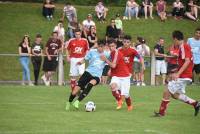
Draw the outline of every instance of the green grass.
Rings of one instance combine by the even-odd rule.
[[[38,3],[0,3],[0,30],[1,28],[0,37],[0,53],[18,53],[18,45],[22,38],[24,34],[29,34],[33,43],[36,33],[41,33],[43,37],[43,44],[45,44],[53,29],[57,22],[61,18],[62,11],[64,4],[57,4],[56,7],[55,17],[53,21],[47,21],[41,14],[41,9],[42,5]],[[186,39],[192,36],[194,31],[196,27],[200,25],[200,22],[196,23],[186,19],[180,21],[176,21],[172,18],[169,18],[165,23],[161,23],[157,16],[154,13],[154,20],[141,18],[140,20],[123,21],[124,29],[125,33],[129,34],[133,37],[133,41],[135,41],[137,36],[143,36],[147,41],[147,43],[152,49],[155,44],[160,36],[164,37],[166,42],[166,47],[172,44],[171,34],[173,30],[180,30],[184,32]],[[1,62],[0,71],[0,80],[20,80],[22,77],[22,70],[19,62],[18,57],[0,57],[0,64]],[[107,23],[103,24],[98,23],[94,16],[97,26],[97,33],[99,38],[104,38],[106,29],[106,27],[109,23],[110,18],[115,17],[115,14],[118,13],[123,14],[124,10],[124,7],[109,7],[109,11],[107,21]],[[76,6],[78,13],[78,19],[82,22],[86,17],[88,13],[94,14],[94,7],[90,6]],[[68,78],[68,64],[66,64],[65,70],[66,78]],[[65,21],[65,28],[67,25]],[[31,75],[33,80],[33,73],[32,75]],[[149,74],[149,71],[146,73]]]
[[[131,96],[133,97],[134,111],[128,112],[125,105],[123,107],[120,111],[115,110],[116,105],[108,86],[99,86],[94,88],[81,104],[79,110],[72,109],[71,111],[65,111],[65,103],[70,91],[69,87],[59,87],[55,86],[49,87],[36,86],[38,87],[18,86],[0,86],[0,134],[62,134],[75,133],[79,134],[86,133],[99,133],[106,134],[104,133],[117,134],[183,134],[199,134],[200,115],[194,118],[194,109],[190,106],[180,102],[172,100],[169,106],[166,117],[158,118],[152,117],[153,111],[159,108],[163,87],[131,87]],[[187,87],[188,95],[195,99],[199,99],[199,91],[198,87],[192,86]],[[95,112],[84,112],[84,104],[90,100],[95,102],[97,107]]]

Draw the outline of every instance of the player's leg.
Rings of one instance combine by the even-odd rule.
[[[78,71],[78,67],[77,62],[78,62],[77,58],[71,58],[70,63],[70,75],[69,73],[70,77],[70,82],[71,90],[73,91],[77,83],[77,80],[79,75]]]
[[[161,61],[161,68],[162,80],[162,84],[165,85],[166,81],[166,76],[167,70],[166,66],[167,67],[166,63],[163,59],[163,61]]]
[[[155,75],[156,85],[159,85],[159,78],[161,71],[161,64],[160,60],[156,60],[156,66]]]

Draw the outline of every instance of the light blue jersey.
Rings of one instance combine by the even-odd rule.
[[[193,60],[194,64],[200,64],[200,40],[197,40],[193,38],[188,38],[187,44],[188,43],[191,47],[193,56]]]
[[[92,76],[99,77],[99,79],[102,75],[103,69],[106,63],[106,62],[101,60],[100,57],[101,55],[105,55],[108,59],[109,55],[110,54],[103,52],[104,53],[99,53],[97,49],[90,49],[90,50],[85,57],[86,58],[84,59],[89,61],[89,64],[87,68],[86,69],[87,73],[88,71]]]

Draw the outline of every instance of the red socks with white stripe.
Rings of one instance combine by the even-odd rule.
[[[169,100],[162,99],[162,102],[161,102],[159,111],[160,115],[164,116],[166,112],[167,106],[168,108],[168,103],[171,101]]]

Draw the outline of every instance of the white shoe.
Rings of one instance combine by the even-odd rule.
[[[44,74],[41,78],[43,81],[46,86],[47,80],[45,76]]]
[[[30,86],[34,86],[35,85],[31,82],[30,81],[28,85]]]
[[[137,82],[136,86],[140,86],[140,82]]]
[[[141,86],[145,86],[147,85],[143,82],[142,81]]]
[[[23,82],[20,84],[23,86],[27,85]]]
[[[50,81],[46,81],[45,85],[48,86],[50,86]]]

